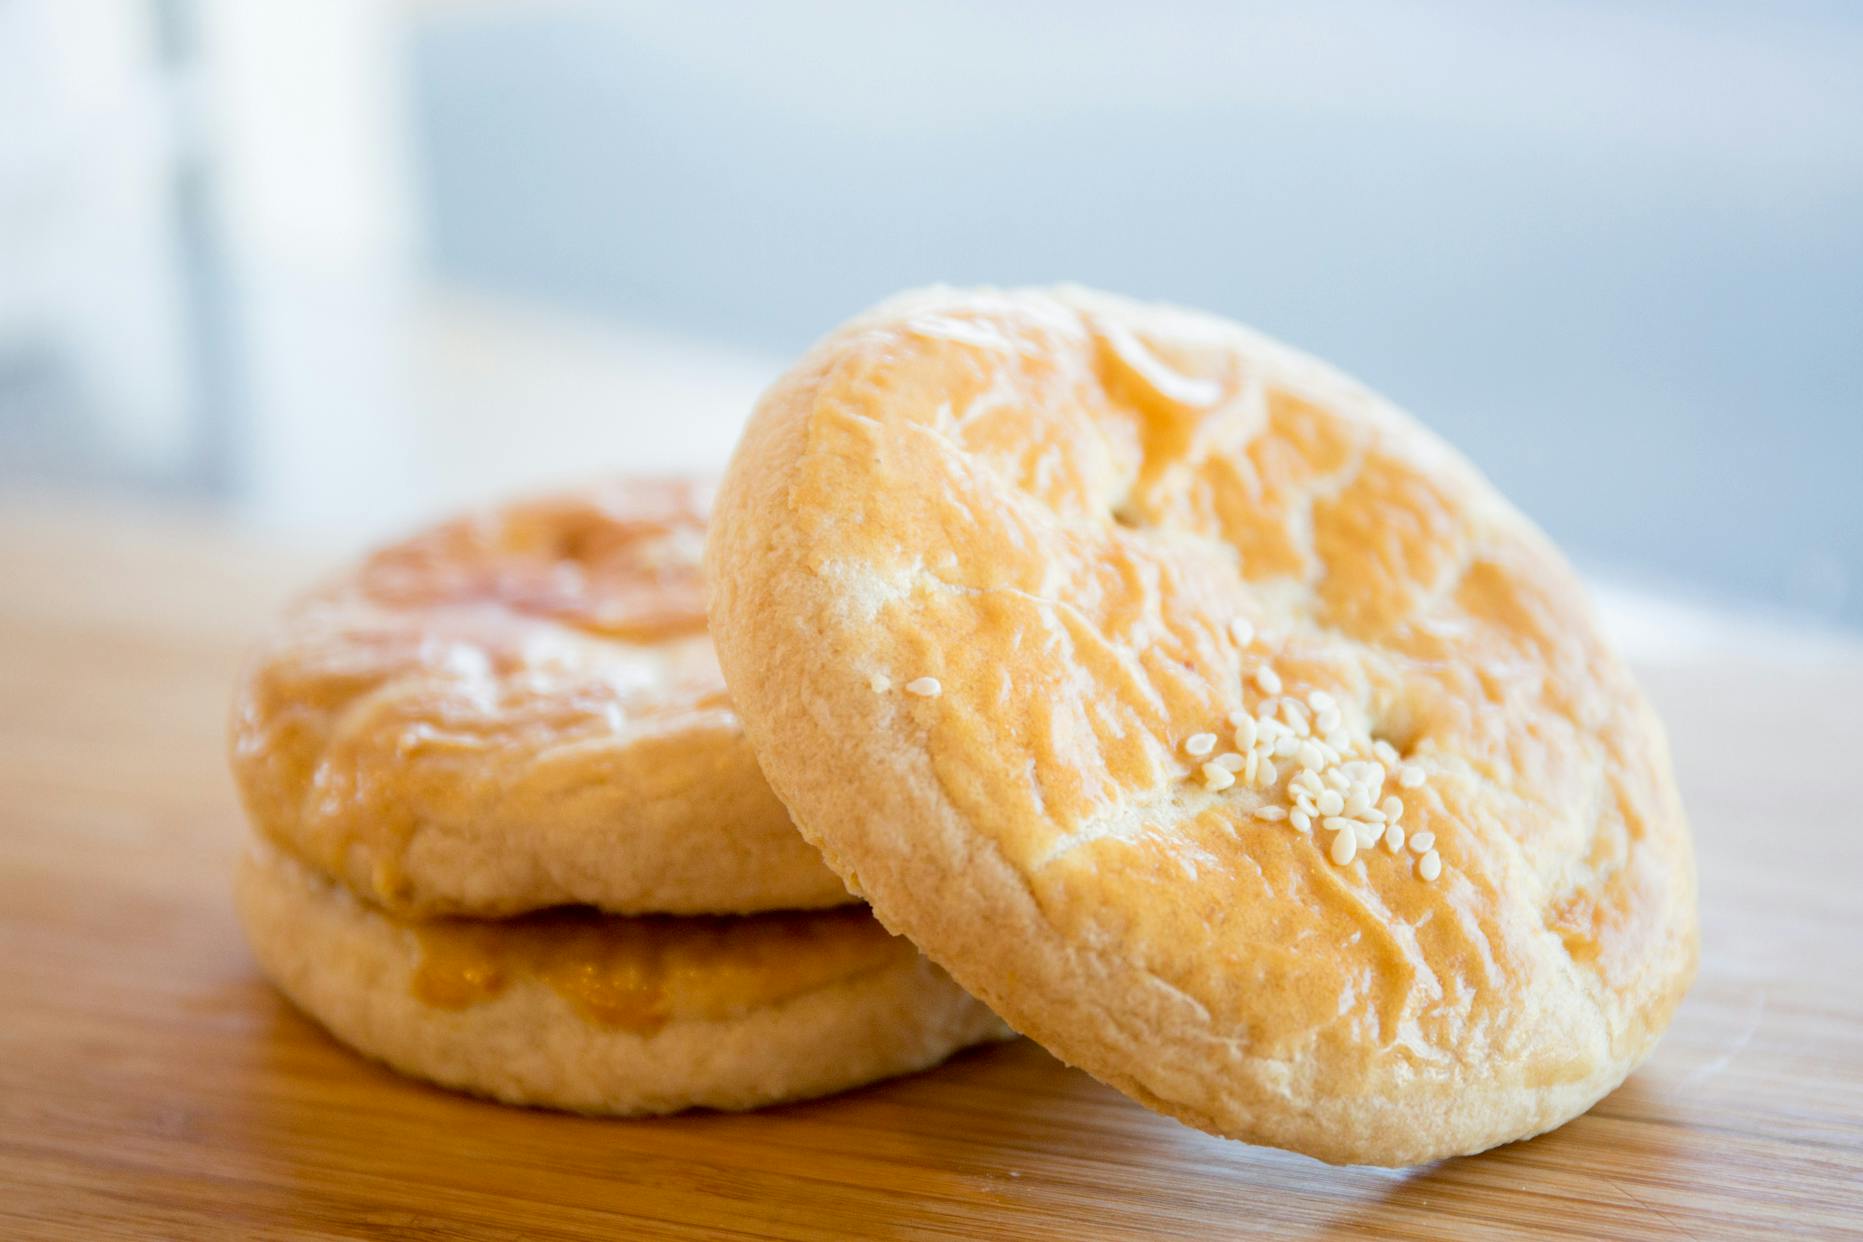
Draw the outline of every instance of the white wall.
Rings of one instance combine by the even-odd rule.
[[[0,364],[0,453],[67,461],[74,454],[103,454],[102,471],[158,475],[184,468],[194,450],[191,389],[170,180],[182,136],[175,125],[174,83],[158,62],[149,6],[114,0],[12,0],[0,5]],[[32,394],[9,389],[8,375],[16,385],[51,384],[53,392]]]

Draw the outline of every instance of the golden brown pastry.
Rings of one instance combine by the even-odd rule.
[[[1697,957],[1692,853],[1660,726],[1600,633],[1577,580],[1553,547],[1454,452],[1388,403],[1310,358],[1224,320],[1089,293],[933,291],[897,299],[832,334],[765,394],[722,485],[708,552],[712,628],[728,683],[764,770],[805,835],[879,914],[1021,1031],[1139,1100],[1213,1132],[1344,1162],[1412,1164],[1535,1134],[1584,1111],[1648,1054],[1691,979]]]
[[[255,825],[270,842],[241,865],[238,910],[261,967],[291,999],[344,1042],[408,1074],[509,1102],[626,1115],[699,1107],[744,1108],[823,1094],[924,1067],[1008,1029],[905,941],[889,936],[798,835],[761,776],[727,699],[704,626],[698,562],[707,498],[693,483],[636,480],[484,511],[387,547],[294,607],[252,663],[236,694],[232,760]]]
[[[798,834],[761,776],[724,690],[705,628],[699,564],[708,490],[692,482],[637,480],[502,507],[454,520],[382,549],[295,606],[253,659],[235,697],[232,763],[252,821],[267,839],[392,911],[497,916],[564,903],[585,903],[621,913],[739,912],[838,905],[853,899]]]
[[[694,1107],[741,1109],[817,1096],[927,1067],[974,1043],[1009,1037],[1002,1023],[903,940],[892,937],[862,908],[726,917],[620,917],[585,910],[547,912],[501,922],[467,920],[403,921],[383,913],[294,861],[266,850],[243,861],[236,889],[242,923],[265,971],[290,998],[344,1042],[410,1075],[507,1102],[610,1114],[664,1113]]]

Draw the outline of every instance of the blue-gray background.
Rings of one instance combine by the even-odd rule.
[[[1863,8],[1833,4],[1234,5],[619,5],[550,4],[466,9],[421,23],[412,39],[412,113],[432,263],[447,280],[770,350],[792,351],[875,298],[913,283],[1077,281],[1227,312],[1331,359],[1394,396],[1465,449],[1511,496],[1586,562],[1691,592],[1863,622]]]

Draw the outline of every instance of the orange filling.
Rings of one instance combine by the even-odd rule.
[[[491,1000],[522,978],[538,978],[596,1023],[649,1035],[674,1019],[722,1020],[883,968],[915,952],[909,943],[890,935],[864,909],[851,909],[729,917],[618,917],[580,909],[551,911],[505,921],[441,920],[413,924],[423,953],[410,989],[417,998],[440,1009],[460,1009]]]

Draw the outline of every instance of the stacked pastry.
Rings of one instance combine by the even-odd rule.
[[[1697,948],[1692,850],[1659,724],[1600,633],[1575,576],[1549,542],[1448,446],[1365,388],[1286,346],[1214,318],[1082,292],[932,291],[891,302],[832,334],[771,387],[746,425],[709,531],[686,488],[645,485],[463,521],[386,551],[296,610],[259,659],[239,698],[235,759],[269,853],[247,867],[242,904],[263,964],[292,996],[346,1040],[411,1072],[507,1099],[618,1111],[750,1106],[919,1067],[1005,1029],[937,967],[1053,1052],[1150,1106],[1216,1133],[1344,1162],[1415,1163],[1535,1134],[1583,1112],[1649,1054],[1693,975]],[[722,680],[701,621],[700,543]],[[912,942],[887,937],[848,890]]]
[[[243,863],[236,887],[241,916],[263,968],[293,1000],[347,1043],[412,1075],[508,1101],[595,1112],[658,1113],[696,1106],[742,1108],[821,1094],[930,1065],[969,1044],[1008,1035],[999,1021],[903,940],[889,935],[800,837],[760,774],[725,692],[705,628],[700,570],[705,494],[690,483],[642,481],[474,514],[383,549],[295,605],[253,658],[235,696],[232,763],[260,844]]]

